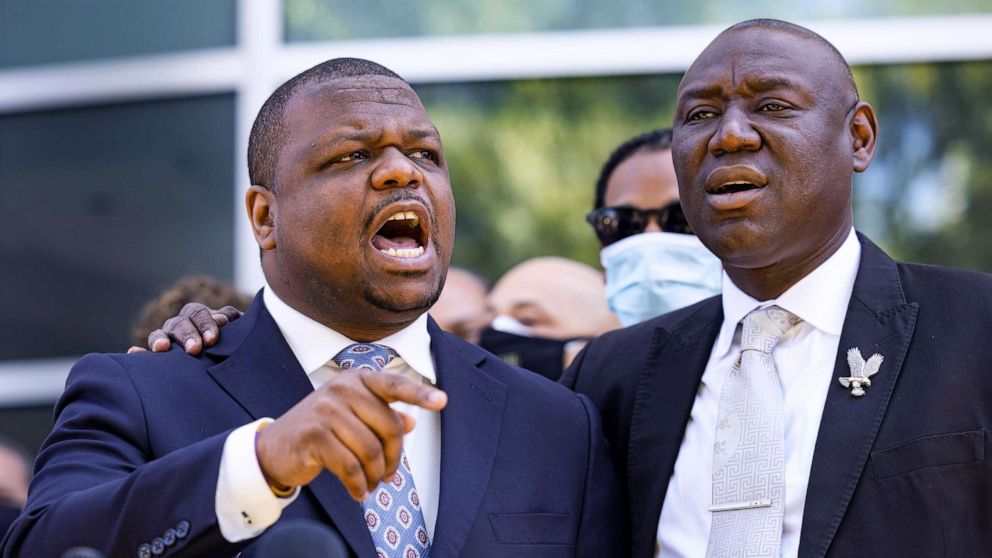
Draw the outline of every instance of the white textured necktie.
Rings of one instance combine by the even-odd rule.
[[[798,317],[776,306],[753,310],[744,318],[741,337],[740,356],[722,389],[714,449],[712,493],[712,524],[706,558],[747,557],[779,558],[781,552],[781,541],[784,511],[785,483],[784,436],[784,400],[778,375],[771,353],[782,336],[800,321]]]

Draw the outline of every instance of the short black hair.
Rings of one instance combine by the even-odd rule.
[[[627,140],[613,151],[601,169],[596,185],[594,207],[596,209],[603,207],[608,183],[611,176],[618,166],[633,155],[642,152],[648,152],[670,150],[672,143],[672,131],[669,127],[644,133]]]
[[[335,58],[321,63],[306,70],[290,79],[277,88],[261,107],[250,132],[247,157],[250,183],[275,190],[274,173],[277,159],[286,137],[286,132],[284,123],[285,109],[289,102],[299,90],[308,85],[336,79],[365,76],[384,76],[404,80],[398,74],[379,64],[367,60],[355,58]]]
[[[721,35],[732,31],[756,27],[765,29],[790,33],[797,37],[814,41],[825,47],[835,62],[839,64],[845,72],[855,96],[859,99],[859,95],[852,71],[846,59],[834,45],[826,39],[812,30],[790,22],[768,18],[759,18],[740,22],[731,26],[722,32]]]

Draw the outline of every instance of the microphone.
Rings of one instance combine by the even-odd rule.
[[[310,520],[290,520],[283,522],[279,522],[262,537],[258,543],[258,548],[255,554],[256,558],[347,558],[349,554],[346,546],[338,534],[326,525]]]
[[[106,556],[101,552],[90,547],[74,547],[65,551],[61,556],[61,558],[106,558]]]

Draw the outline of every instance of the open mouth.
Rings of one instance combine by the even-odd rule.
[[[769,181],[767,176],[755,167],[743,164],[720,167],[709,173],[705,184],[706,198],[712,208],[720,212],[736,212],[756,202],[761,196]]]
[[[720,184],[709,193],[717,195],[735,193],[755,189],[763,187],[750,182],[741,180],[737,180]]]
[[[427,230],[420,215],[413,211],[395,211],[379,229],[371,239],[371,245],[385,255],[399,258],[417,258],[424,254],[428,238]]]
[[[720,195],[733,194],[763,188],[769,183],[766,175],[757,169],[748,165],[734,165],[715,169],[707,178],[705,186],[707,193],[711,195]]]

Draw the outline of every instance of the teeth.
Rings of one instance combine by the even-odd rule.
[[[383,253],[393,257],[404,258],[415,258],[424,254],[424,247],[419,246],[415,248],[406,248],[398,249],[392,248],[379,250]]]
[[[415,212],[409,211],[404,212],[398,212],[389,217],[388,221],[397,220],[407,220],[410,227],[415,227],[419,225],[419,218]]]
[[[753,184],[748,181],[742,180],[738,180],[734,181],[729,181],[722,184],[721,185],[721,186],[732,185],[749,185]]]

